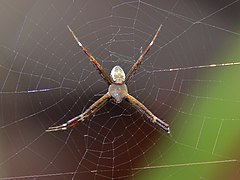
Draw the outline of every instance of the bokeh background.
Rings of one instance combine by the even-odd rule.
[[[0,0],[0,164],[0,179],[236,179],[240,178],[239,154],[240,116],[239,108],[240,104],[240,50],[240,4],[239,0],[201,1],[175,0],[167,1],[136,1],[106,0],[98,1],[90,0],[56,1],[24,0],[20,1]],[[141,113],[125,102],[118,104],[110,102],[93,116],[77,127],[67,131],[51,133],[44,132],[48,127],[63,123],[81,113],[107,91],[107,86],[81,50],[77,45],[66,26],[70,26],[82,42],[109,73],[114,65],[120,65],[127,72],[151,40],[161,23],[163,26],[157,40],[132,80],[128,85],[129,93],[141,101],[156,115],[171,125],[171,137],[153,124]]]

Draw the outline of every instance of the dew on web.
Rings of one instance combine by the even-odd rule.
[[[106,1],[37,1],[16,2],[4,0],[0,2],[1,27],[0,46],[0,179],[145,179],[150,177],[154,179],[201,179],[240,179],[239,150],[240,145],[238,140],[240,123],[240,86],[239,82],[240,60],[239,0],[225,0],[216,2],[175,0],[176,1],[124,1],[120,0]],[[156,126],[142,113],[123,100],[120,104],[110,101],[92,116],[72,129],[55,132],[44,132],[51,126],[62,124],[80,114],[107,92],[108,87],[88,58],[81,50],[69,31],[67,25],[75,32],[81,42],[100,63],[108,74],[114,66],[119,65],[127,72],[151,41],[161,24],[161,30],[153,46],[144,59],[141,65],[127,85],[129,93],[139,100],[156,115],[168,123],[171,129],[171,137]]]

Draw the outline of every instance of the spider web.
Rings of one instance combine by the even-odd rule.
[[[171,1],[139,1],[107,0],[101,1],[85,0],[73,1],[41,0],[19,2],[3,0],[0,4],[1,22],[0,47],[0,170],[0,179],[160,179],[239,179],[240,173],[238,150],[240,146],[238,139],[240,122],[239,69],[240,61],[239,46],[240,42],[239,19],[240,0],[200,1],[175,0]],[[85,122],[70,130],[51,133],[44,132],[48,127],[63,123],[81,113],[106,92],[108,87],[79,47],[67,29],[67,24],[72,28],[80,40],[99,61],[108,74],[115,65],[119,65],[127,72],[148,44],[161,24],[164,25],[154,45],[131,81],[128,85],[129,93],[138,99],[160,118],[170,124],[172,134],[170,137],[153,124],[140,112],[125,102],[118,104],[110,102]]]

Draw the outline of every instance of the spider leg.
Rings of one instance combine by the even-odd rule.
[[[92,115],[104,105],[111,97],[109,93],[107,93],[95,102],[87,109],[81,114],[77,116],[63,124],[62,125],[49,127],[46,131],[48,132],[52,131],[65,130],[72,127],[76,126],[79,122],[83,122],[84,120]]]
[[[91,62],[95,67],[96,65],[96,67],[104,80],[108,83],[109,86],[112,82],[109,76],[105,71],[98,61],[94,58],[82,44],[78,39],[78,38],[68,25],[67,26],[68,28],[74,38],[80,47],[88,57]]]
[[[142,62],[143,59],[150,49],[154,43],[161,29],[162,25],[163,24],[161,24],[158,29],[152,40],[145,50],[144,51],[137,60],[131,68],[127,74],[125,82],[127,83],[128,79],[129,81],[130,79],[133,74],[138,68]]]
[[[157,117],[148,109],[140,102],[135,98],[132,96],[128,94],[125,99],[137,108],[147,116],[151,121],[151,122],[156,124],[162,128],[163,130],[169,134],[170,134],[170,130],[169,125],[162,120]]]

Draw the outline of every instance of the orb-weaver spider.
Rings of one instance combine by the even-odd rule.
[[[72,35],[80,47],[88,57],[92,64],[95,65],[102,77],[106,82],[109,85],[108,92],[95,102],[87,109],[81,114],[69,120],[65,123],[61,125],[57,126],[50,127],[45,131],[52,131],[65,130],[71,127],[76,126],[79,122],[83,122],[87,118],[92,115],[104,105],[108,100],[113,99],[116,103],[120,103],[123,99],[127,101],[133,105],[142,112],[150,119],[152,123],[159,125],[162,129],[168,133],[170,133],[169,125],[157,117],[148,109],[140,102],[128,93],[128,90],[126,84],[129,80],[133,74],[139,67],[144,57],[148,52],[152,46],[158,35],[162,26],[161,24],[157,31],[152,40],[145,50],[140,56],[134,64],[126,76],[123,70],[120,66],[116,66],[111,70],[110,77],[99,63],[88,51],[82,44],[78,39],[74,32],[73,32],[69,26],[67,26]]]

